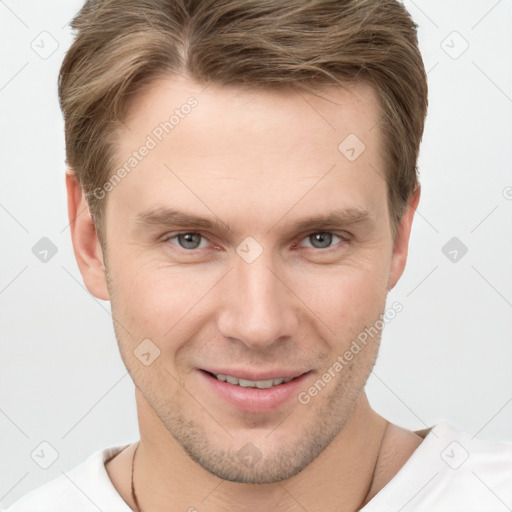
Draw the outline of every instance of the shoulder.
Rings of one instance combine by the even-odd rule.
[[[406,434],[400,430],[394,430],[394,443],[390,444],[387,454],[395,473],[361,511],[368,512],[379,512],[399,508],[410,501],[411,510],[437,512],[449,510],[453,512],[489,512],[499,510],[503,503],[512,503],[512,441],[486,440],[459,429],[446,422],[441,422],[430,428]],[[396,441],[401,439],[406,445],[406,449],[397,448]],[[414,435],[424,439],[419,441]]]
[[[124,504],[112,484],[105,469],[105,462],[124,449],[126,445],[105,448],[92,453],[89,457],[77,466],[31,491],[24,495],[3,512],[68,512],[72,510],[76,512],[85,512],[101,510],[103,504],[107,503]],[[117,510],[130,510],[130,509],[117,508]]]
[[[512,441],[502,440],[487,440],[458,429],[443,421],[434,429],[433,433],[437,434],[435,446],[440,449],[439,456],[443,463],[449,470],[448,474],[456,474],[460,470],[460,474],[470,472],[476,476],[478,472],[496,482],[504,482],[512,490]]]
[[[503,503],[512,503],[512,442],[503,440],[487,440],[458,429],[444,421],[432,431],[439,437],[432,436],[431,442],[432,446],[430,454],[424,459],[432,474],[431,486],[434,492],[439,493],[441,502],[445,502],[451,506],[462,503],[467,511],[480,510],[499,510]]]

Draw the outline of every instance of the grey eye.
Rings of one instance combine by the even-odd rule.
[[[182,234],[176,235],[176,237],[180,246],[186,249],[197,249],[200,244],[202,237],[199,233],[184,233]]]
[[[309,235],[309,239],[313,247],[318,248],[326,248],[330,246],[332,242],[333,234],[328,232],[320,232]]]

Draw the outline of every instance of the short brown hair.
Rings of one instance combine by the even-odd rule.
[[[394,234],[408,201],[418,184],[417,160],[427,107],[427,83],[423,62],[419,51],[415,24],[402,4],[396,0],[88,0],[70,23],[77,34],[63,61],[59,76],[59,99],[65,123],[66,163],[76,175],[86,196],[100,239],[104,206],[92,191],[104,184],[114,171],[115,135],[127,111],[129,100],[139,94],[156,79],[165,76],[184,75],[198,82],[268,88],[275,86],[309,87],[323,84],[344,85],[361,82],[371,85],[378,97],[382,114],[379,122],[386,147],[385,164],[390,218]]]

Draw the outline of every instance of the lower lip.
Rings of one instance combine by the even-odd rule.
[[[255,413],[261,413],[273,411],[292,398],[298,395],[299,389],[304,381],[309,375],[310,371],[288,382],[267,389],[263,389],[248,387],[243,387],[218,380],[217,378],[202,370],[197,371],[212,390],[225,401],[241,411]]]

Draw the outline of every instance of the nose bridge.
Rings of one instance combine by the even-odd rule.
[[[238,339],[247,345],[254,348],[269,346],[280,338],[293,335],[296,328],[296,321],[290,296],[285,286],[275,274],[279,275],[279,271],[270,252],[263,251],[254,259],[245,257],[243,251],[244,247],[241,243],[234,258],[234,268],[227,283],[222,303],[223,307],[219,319],[219,328],[224,336]],[[250,246],[245,255],[252,253],[253,258],[255,248]]]

